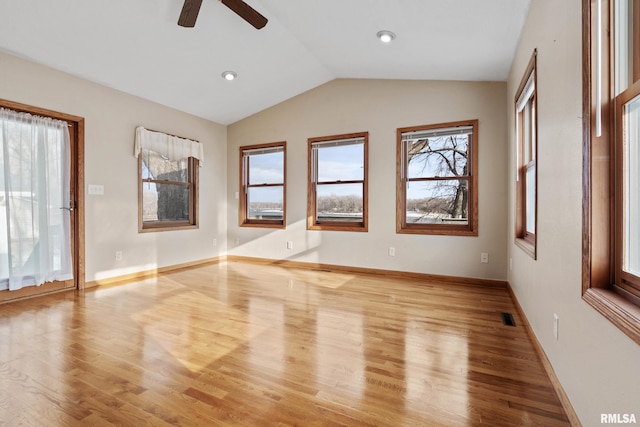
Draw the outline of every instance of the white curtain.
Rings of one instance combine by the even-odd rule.
[[[0,289],[16,290],[26,286],[40,285],[46,282],[73,279],[70,239],[70,151],[70,142],[67,122],[0,108]]]
[[[134,154],[137,159],[143,149],[147,149],[162,154],[172,161],[178,161],[192,157],[198,159],[201,167],[204,162],[203,149],[202,144],[197,141],[187,139],[159,132],[148,130],[141,126],[136,128]]]

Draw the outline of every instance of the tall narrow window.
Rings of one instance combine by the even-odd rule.
[[[398,160],[397,183],[397,233],[467,235],[475,236],[478,234],[477,189],[477,120],[466,121],[397,129],[397,156]]]
[[[367,166],[368,132],[308,139],[309,157],[308,204],[308,229],[321,230],[367,231]]]
[[[286,142],[278,142],[276,143],[240,147],[240,172],[241,176],[240,219],[240,226],[284,228],[286,224],[286,186],[285,182]]]
[[[203,157],[202,145],[198,142],[146,129],[139,127],[136,131],[136,139],[135,154],[138,158],[139,164],[139,231],[155,231],[197,228],[198,224],[198,169]]]
[[[616,236],[618,255],[617,259],[618,263],[616,270],[616,286],[620,288],[620,292],[627,294],[640,303],[640,146],[640,80],[618,97],[617,104],[617,115],[619,133],[618,138],[617,162],[618,166],[616,201],[618,215]]]
[[[536,255],[537,192],[537,126],[536,55],[535,51],[528,65],[515,97],[517,156],[516,201],[516,212],[515,231],[516,243],[535,259]]]
[[[637,0],[583,0],[583,39],[584,43],[583,68],[584,83],[583,114],[584,121],[583,146],[583,299],[640,345],[640,256],[640,229],[638,225],[640,210],[640,173],[638,169],[640,165],[640,6]]]

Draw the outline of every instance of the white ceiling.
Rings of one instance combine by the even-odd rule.
[[[505,81],[528,8],[531,0],[245,0],[269,20],[265,28],[257,31],[217,0],[204,0],[195,28],[187,29],[176,25],[184,0],[0,0],[0,49],[72,74],[223,124],[232,123],[335,78],[356,78]],[[376,39],[376,32],[385,28],[398,36],[390,45],[384,45]],[[232,83],[220,77],[224,70],[233,70],[240,76]]]

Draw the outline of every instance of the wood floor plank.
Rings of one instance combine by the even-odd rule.
[[[156,277],[84,291],[49,295],[0,306],[0,425],[65,426],[374,426],[387,427],[410,426],[569,426],[565,414],[506,289],[468,284],[426,282],[409,278],[301,269],[234,261],[174,271]],[[513,313],[517,326],[504,326],[500,313]]]

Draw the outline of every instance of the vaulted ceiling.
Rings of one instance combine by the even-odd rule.
[[[223,124],[229,124],[336,78],[505,81],[528,8],[531,0],[245,0],[270,21],[258,31],[218,1],[204,0],[194,29],[176,25],[184,0],[7,0],[0,3],[0,50],[28,59],[119,90]],[[392,43],[384,44],[375,37],[379,30],[389,30],[397,34]],[[225,69],[235,71],[239,78],[228,82],[220,76]]]

